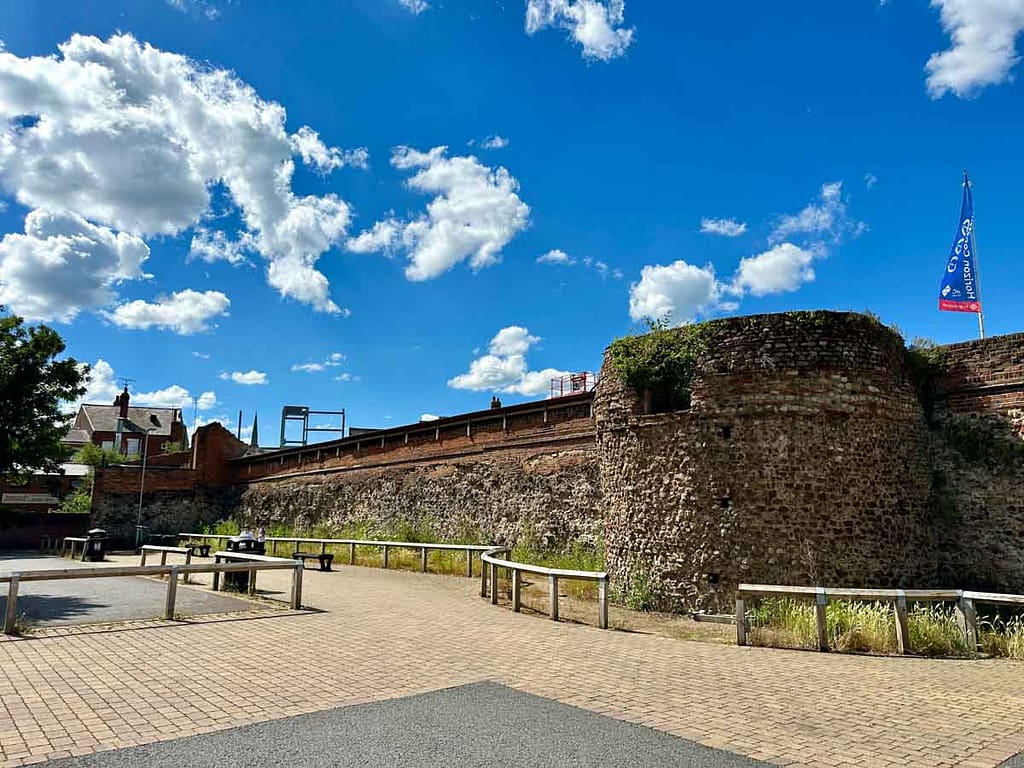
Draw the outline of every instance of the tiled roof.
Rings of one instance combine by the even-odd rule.
[[[123,428],[124,433],[143,433],[148,429],[156,427],[149,433],[153,436],[170,436],[172,421],[176,412],[180,413],[180,409],[130,406],[128,410],[128,419]],[[116,432],[118,427],[119,406],[108,405],[85,404],[80,407],[86,411],[94,431]]]
[[[75,445],[84,445],[91,442],[89,434],[85,429],[76,429],[72,428],[67,433],[63,439],[64,443]]]

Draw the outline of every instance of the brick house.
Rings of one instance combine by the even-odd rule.
[[[129,457],[141,455],[145,445],[147,458],[165,453],[170,445],[176,443],[183,449],[188,447],[188,431],[182,420],[181,408],[138,407],[130,405],[130,396],[126,388],[115,399],[113,405],[89,404],[81,405],[72,426],[62,442],[72,451],[89,442],[104,448],[113,448]]]

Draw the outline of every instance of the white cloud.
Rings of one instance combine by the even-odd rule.
[[[192,354],[195,357],[201,359],[210,359],[211,355],[203,353],[197,351],[193,351]]]
[[[223,380],[229,380],[242,385],[263,385],[268,384],[267,373],[251,370],[247,372],[221,372],[219,378]]]
[[[867,189],[872,189],[875,184],[877,184],[878,180],[877,176],[870,172],[864,175],[864,182]]]
[[[141,267],[151,254],[148,246],[137,237],[92,224],[72,214],[32,210],[25,218],[25,233],[9,233],[0,240],[0,303],[29,320],[60,320],[69,323],[82,309],[93,309],[107,305],[117,296],[113,287],[123,281],[147,278]]]
[[[213,291],[199,292],[189,289],[158,298],[154,303],[138,300],[126,303],[116,307],[104,315],[113,323],[123,328],[136,329],[162,328],[171,330],[180,335],[189,335],[209,330],[209,321],[214,317],[226,315],[230,304],[228,297],[221,292]]]
[[[82,403],[112,403],[114,398],[122,391],[116,380],[114,371],[110,363],[99,357],[89,368],[88,379],[86,383],[86,391],[80,399],[75,401],[66,403],[63,407],[65,412],[76,412]],[[84,370],[85,364],[80,366],[80,370]]]
[[[441,417],[437,415],[429,413],[422,413],[419,419],[420,422],[424,422],[435,421],[439,420]]]
[[[719,235],[726,237],[736,237],[745,233],[747,229],[747,224],[730,218],[715,218],[703,217],[700,230],[702,233]]]
[[[722,288],[716,277],[712,266],[698,267],[680,259],[669,265],[649,265],[642,268],[640,280],[630,286],[629,309],[630,317],[635,321],[650,319],[659,319],[669,316],[677,322],[691,321],[699,315],[718,309]]]
[[[341,168],[347,165],[363,169],[368,168],[369,152],[365,147],[348,150],[326,146],[320,138],[318,132],[307,126],[302,126],[290,138],[293,150],[300,155],[304,163],[312,167],[321,174],[327,174],[336,169]]]
[[[824,183],[817,199],[810,203],[797,214],[783,216],[778,222],[769,239],[770,244],[778,243],[800,234],[818,237],[827,236],[837,244],[847,235],[859,236],[864,230],[866,225],[853,219],[848,213],[846,204],[842,196],[842,181]]]
[[[928,94],[935,100],[950,92],[962,98],[969,98],[986,86],[998,84],[1013,80],[1013,70],[1019,60],[1016,49],[1016,39],[1024,29],[1024,0],[932,0],[931,5],[939,10],[943,30],[951,37],[952,48],[932,54],[926,65]]]
[[[612,277],[616,279],[622,279],[624,275],[619,269],[610,267],[606,262],[589,257],[585,257],[581,260],[571,257],[561,249],[552,249],[536,259],[536,263],[540,264],[560,266],[572,266],[580,263],[586,268],[595,270],[602,278]]]
[[[760,254],[742,259],[733,281],[733,289],[739,293],[748,292],[756,296],[795,291],[804,283],[814,280],[815,275],[811,265],[815,256],[814,252],[789,243],[781,243]]]
[[[401,170],[417,170],[406,183],[411,190],[436,195],[427,206],[427,212],[407,222],[390,217],[348,241],[347,247],[355,252],[386,251],[401,247],[406,250],[410,263],[404,271],[409,280],[427,280],[438,276],[467,258],[472,269],[477,270],[498,262],[502,248],[527,226],[530,209],[516,194],[520,185],[504,167],[492,168],[483,165],[473,156],[446,157],[447,147],[440,146],[424,152],[407,147],[397,147],[392,158],[392,165]]]
[[[299,372],[312,373],[321,372],[329,368],[341,366],[345,362],[346,358],[342,353],[336,352],[330,354],[321,362],[314,362],[312,361],[294,364],[290,367],[292,372]]]
[[[173,385],[164,389],[151,392],[135,393],[131,395],[131,404],[167,408],[176,407],[180,408],[192,404],[192,396],[189,390],[179,385]],[[197,395],[196,406],[199,411],[208,411],[219,404],[214,391],[207,391]]]
[[[237,240],[232,240],[221,230],[209,230],[203,227],[197,227],[191,241],[189,254],[191,258],[198,258],[206,262],[226,261],[232,264],[240,264],[246,260],[245,252],[253,247],[252,238],[244,236]]]
[[[552,249],[536,259],[536,262],[540,264],[567,265],[572,265],[577,262],[570,257],[563,251],[559,249]]]
[[[484,149],[501,149],[507,147],[510,143],[509,139],[496,134],[484,139],[480,144]]]
[[[527,0],[526,31],[531,34],[548,27],[560,28],[568,31],[570,39],[582,46],[584,58],[607,61],[623,55],[632,42],[635,29],[624,27],[624,0]]]
[[[352,374],[348,372],[345,372],[333,377],[333,381],[344,382],[359,382],[362,380],[360,376]]]
[[[314,267],[321,254],[344,239],[350,213],[348,204],[333,194],[299,197],[292,191],[293,155],[300,154],[315,165],[358,162],[358,157],[335,154],[310,132],[297,139],[287,133],[284,107],[262,99],[233,73],[140,43],[129,35],[116,35],[107,40],[74,34],[53,57],[20,57],[0,51],[0,123],[22,117],[17,128],[0,131],[0,188],[30,209],[62,211],[105,229],[135,238],[132,244],[137,251],[144,246],[138,238],[154,234],[177,235],[202,223],[209,215],[212,186],[221,184],[240,213],[244,229],[240,239],[269,261],[268,282],[286,297],[308,303],[321,312],[341,312],[330,297],[327,279]],[[109,272],[99,272],[90,282],[102,293],[109,285]],[[209,259],[201,235],[197,255]],[[44,257],[37,249],[30,257],[40,262]]]
[[[568,372],[550,368],[539,371],[529,371],[525,356],[531,347],[542,339],[530,334],[527,328],[517,326],[510,326],[500,330],[490,342],[489,353],[472,361],[468,372],[455,377],[448,381],[448,386],[457,389],[500,392],[534,396],[550,391],[550,379],[566,376]]]
[[[419,14],[430,8],[430,5],[424,0],[399,0],[399,4],[404,8],[415,15]]]

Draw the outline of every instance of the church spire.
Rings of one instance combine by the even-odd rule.
[[[258,439],[258,413],[254,413],[254,417],[251,436],[250,443],[251,448],[259,448]]]

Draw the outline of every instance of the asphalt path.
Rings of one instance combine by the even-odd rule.
[[[250,768],[353,766],[387,766],[397,768],[423,768],[427,766],[478,766],[578,768],[593,766],[643,766],[647,768],[730,768],[767,765],[729,752],[712,749],[645,727],[610,718],[493,683],[479,683],[410,697],[323,711],[198,736],[46,763],[49,768],[222,768],[229,765]]]
[[[46,627],[152,619],[162,614],[166,593],[166,584],[150,578],[134,577],[82,579],[23,582],[19,584],[18,612],[26,617],[30,625]],[[251,610],[259,606],[251,602],[202,589],[192,589],[180,584],[176,598],[176,612],[184,616]],[[33,570],[49,570],[83,568],[95,565],[54,557],[6,554],[0,557],[0,575]],[[7,591],[5,586],[0,592],[0,617],[6,609]]]

